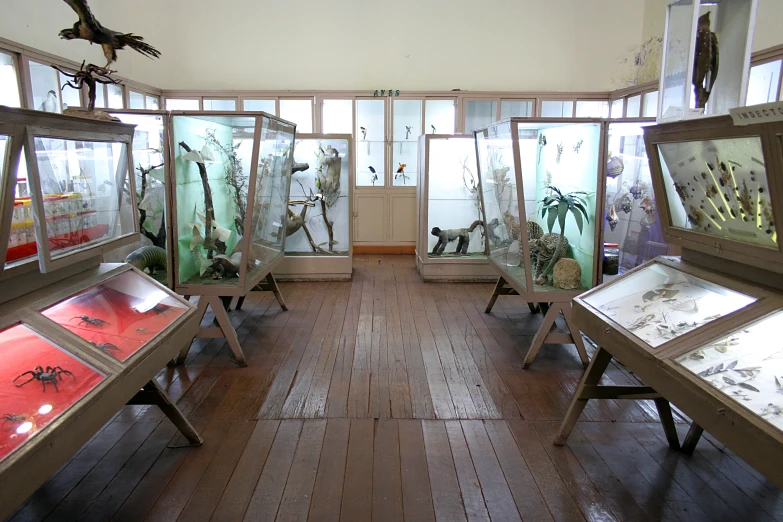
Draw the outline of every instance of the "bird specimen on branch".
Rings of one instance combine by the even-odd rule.
[[[144,55],[153,58],[157,58],[161,55],[158,50],[146,43],[142,37],[131,33],[121,33],[107,28],[101,25],[92,13],[86,0],[64,0],[78,15],[79,19],[71,28],[63,29],[59,34],[62,39],[83,39],[95,44],[100,45],[107,60],[106,69],[113,62],[117,60],[117,50],[121,50],[127,46]]]

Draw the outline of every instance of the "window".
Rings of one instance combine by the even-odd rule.
[[[574,101],[542,101],[541,110],[541,117],[566,118],[571,118],[573,114],[573,109]]]
[[[626,117],[631,118],[640,117],[641,99],[641,95],[637,95],[627,98],[626,103]]]
[[[623,110],[624,106],[623,104],[624,100],[621,98],[611,102],[610,118],[623,118]]]
[[[14,57],[4,53],[0,53],[0,105],[4,105],[10,107],[21,107],[20,93],[18,76],[15,65]]]
[[[151,110],[158,110],[160,106],[160,104],[159,97],[155,96],[145,96],[146,104],[146,109]]]
[[[425,123],[424,134],[453,134],[455,131],[456,120],[455,99],[438,100],[434,99],[425,100]]]
[[[392,157],[392,186],[415,186],[417,181],[418,153],[418,139],[422,132],[422,109],[423,99],[393,99]]]
[[[498,105],[497,101],[483,100],[466,100],[465,105],[465,124],[464,129],[466,133],[470,133],[474,130],[485,126],[492,123],[497,120],[497,109]]]
[[[200,104],[198,99],[182,99],[166,98],[166,110],[200,110]]]
[[[58,81],[58,72],[50,66],[30,61],[29,64],[32,88],[33,100],[33,108],[39,110],[56,113],[61,112],[60,99],[60,91]]]
[[[533,101],[501,100],[501,113],[500,120],[512,117],[533,117]]]
[[[642,115],[644,117],[656,117],[657,113],[658,97],[658,91],[654,91],[645,94]]]
[[[276,101],[273,99],[244,99],[243,102],[243,111],[262,111],[272,115],[276,115]]]
[[[122,86],[118,85],[113,85],[109,84],[106,85],[108,97],[108,108],[119,109],[124,108],[123,91]]]
[[[748,88],[746,100],[746,105],[756,105],[776,101],[780,79],[781,63],[781,59],[776,61],[765,63],[751,67],[748,83]]]
[[[322,131],[325,133],[333,133],[352,134],[353,130],[353,100],[323,100],[322,105]]]
[[[354,135],[355,139],[356,177],[356,185],[366,187],[385,187],[385,99],[358,99],[356,103],[356,125]]]
[[[206,97],[203,101],[203,111],[236,111],[236,100],[232,99],[208,99]]]
[[[101,88],[101,86],[96,87],[96,91],[95,108],[106,108],[105,89]]]
[[[296,130],[297,133],[312,133],[313,129],[313,99],[280,99],[280,117],[285,120],[295,123],[297,125]]]
[[[576,106],[576,117],[608,118],[609,113],[609,102],[605,101],[577,101]]]
[[[129,90],[129,109],[145,109],[145,97],[143,94]]]

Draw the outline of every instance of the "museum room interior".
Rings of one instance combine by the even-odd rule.
[[[3,0],[0,21],[0,257],[0,521],[334,520],[783,521],[783,345],[776,344],[783,313],[783,247],[775,226],[783,220],[783,2],[779,0],[635,0],[316,2],[97,0]]]

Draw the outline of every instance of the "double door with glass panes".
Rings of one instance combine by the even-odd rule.
[[[359,98],[355,100],[354,136],[355,142],[356,171],[355,210],[355,242],[370,244],[392,243],[397,244],[414,244],[416,237],[416,188],[418,157],[418,137],[424,134],[454,134],[456,121],[456,98],[410,98]]]

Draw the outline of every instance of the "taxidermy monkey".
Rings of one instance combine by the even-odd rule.
[[[439,238],[437,243],[432,251],[432,255],[441,255],[445,249],[447,243],[451,242],[458,239],[458,243],[455,253],[467,254],[468,247],[470,239],[469,235],[478,225],[485,226],[482,220],[476,220],[467,228],[442,230],[438,227],[432,227],[431,234]]]
[[[296,232],[303,226],[306,213],[308,206],[304,204],[300,214],[298,215],[293,212],[289,209],[287,209],[286,230],[286,235],[287,237],[292,235]]]
[[[719,62],[719,53],[717,36],[710,28],[710,12],[707,12],[698,19],[692,82],[695,90],[695,101],[696,108],[704,108],[708,100],[717,77]]]
[[[486,233],[493,248],[494,247],[498,247],[502,242],[501,238],[495,233],[495,229],[500,225],[498,218],[495,218],[487,224],[486,229]]]

